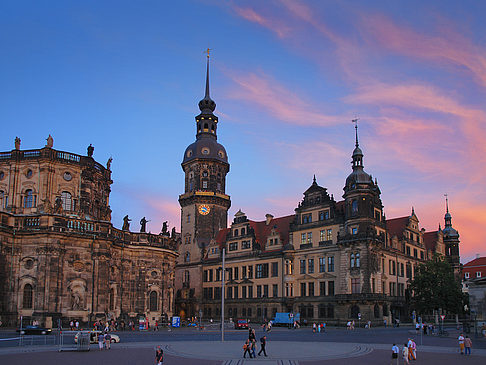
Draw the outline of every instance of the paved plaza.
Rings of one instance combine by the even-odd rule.
[[[418,360],[410,363],[423,364],[486,364],[486,339],[473,338],[473,354],[467,357],[459,353],[454,332],[447,338],[432,337],[418,338],[412,329],[382,329],[369,330],[360,329],[351,332],[343,329],[330,329],[327,333],[313,334],[310,329],[291,331],[284,329],[277,329],[267,334],[267,349],[268,357],[259,356],[255,359],[243,359],[243,344],[248,331],[228,331],[225,342],[221,343],[218,331],[199,331],[192,329],[141,333],[135,332],[118,333],[123,341],[113,345],[111,350],[98,351],[97,345],[92,345],[90,352],[58,352],[58,347],[53,345],[41,346],[5,346],[0,348],[0,364],[34,364],[38,365],[51,364],[89,365],[106,364],[128,365],[154,363],[154,348],[160,344],[164,350],[165,358],[164,364],[203,364],[234,365],[257,364],[272,365],[357,364],[390,364],[391,342],[396,342],[401,348],[408,337],[415,337],[418,344]],[[258,331],[257,339],[264,333]]]

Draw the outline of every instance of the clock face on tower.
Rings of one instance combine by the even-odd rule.
[[[210,213],[210,207],[207,205],[200,205],[198,209],[199,213],[202,215],[206,215]]]

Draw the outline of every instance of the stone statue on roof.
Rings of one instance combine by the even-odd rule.
[[[54,147],[53,146],[53,137],[49,134],[48,138],[46,140],[47,142],[45,147],[50,148]]]
[[[122,230],[127,231],[129,231],[130,223],[128,223],[132,220],[130,219],[129,218],[127,214],[123,219],[123,223]]]
[[[93,156],[94,148],[91,143],[87,148],[87,155],[88,157],[92,157]]]
[[[16,137],[15,140],[15,148],[16,150],[20,150],[21,139],[18,137]]]

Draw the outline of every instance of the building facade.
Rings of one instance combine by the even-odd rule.
[[[21,315],[28,322],[35,319],[48,326],[56,325],[58,319],[65,321],[72,319],[88,322],[97,319],[124,319],[144,317],[152,321],[170,317],[173,312],[175,270],[178,235],[138,233],[117,229],[111,224],[111,211],[109,203],[111,181],[110,158],[106,167],[93,160],[93,146],[88,147],[88,156],[83,156],[54,149],[50,135],[44,148],[33,150],[21,150],[18,137],[13,151],[0,153],[0,317],[4,324],[16,325]]]
[[[196,117],[197,133],[195,142],[186,149],[182,165],[185,175],[185,189],[179,200],[182,211],[181,231],[183,236],[177,269],[176,310],[180,315],[188,317],[219,318],[221,314],[222,276],[222,249],[225,248],[225,318],[249,318],[257,322],[272,318],[276,312],[299,312],[303,320],[311,321],[320,320],[336,324],[359,319],[381,323],[385,320],[408,317],[407,299],[409,282],[413,279],[417,266],[435,254],[445,255],[453,266],[459,264],[459,234],[452,228],[451,217],[447,207],[444,230],[427,232],[422,228],[413,208],[410,215],[386,220],[379,185],[364,169],[364,155],[359,145],[357,126],[355,147],[352,156],[352,171],[345,181],[343,199],[337,201],[314,179],[292,215],[276,218],[268,213],[263,221],[251,221],[241,210],[237,212],[231,225],[227,228],[225,223],[230,201],[225,192],[224,178],[229,169],[226,153],[222,146],[216,143],[216,127],[218,119],[213,114],[215,104],[209,97],[209,82],[207,78],[205,98],[199,103],[201,114]],[[225,154],[216,155],[215,150]]]

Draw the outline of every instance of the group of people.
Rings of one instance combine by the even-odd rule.
[[[326,323],[318,323],[314,322],[312,326],[313,333],[318,333],[325,332],[326,327]]]
[[[425,323],[416,323],[415,327],[417,335],[418,334],[420,333],[420,330],[422,330],[424,335],[431,334],[433,335],[435,332],[435,326],[431,323],[428,324],[424,322]]]
[[[113,320],[104,322],[101,320],[97,320],[93,325],[93,326],[95,330],[108,332],[109,331],[116,331],[119,329],[123,330],[125,329],[125,325],[124,321],[121,321],[120,324],[116,321],[112,319]]]
[[[80,330],[80,324],[78,320],[74,321],[75,320],[71,320],[69,324],[70,328],[71,331],[78,330]]]
[[[470,336],[466,336],[464,337],[463,333],[461,333],[458,338],[459,347],[461,355],[471,355],[472,341],[469,337]]]
[[[246,354],[248,354],[250,359],[251,358],[256,358],[256,339],[255,330],[250,327],[249,328],[249,336],[247,340],[245,342],[243,346],[244,354],[243,352],[243,357],[246,358]],[[267,357],[266,348],[266,337],[265,335],[260,338],[260,351],[258,352],[258,356],[262,356],[261,355],[263,351],[264,356]]]
[[[404,345],[402,349],[402,356],[404,364],[408,364],[413,360],[417,360],[417,347],[415,341],[411,338],[409,338],[408,341]],[[400,351],[399,347],[394,343],[392,347],[392,364],[394,359],[398,359],[398,358]]]
[[[98,339],[99,349],[100,351],[104,349],[102,348],[106,348],[108,350],[110,349],[111,341],[111,335],[107,332],[102,332],[98,335]]]
[[[348,320],[346,329],[349,330],[354,330],[355,328],[355,321],[353,320],[354,321],[349,321]]]

